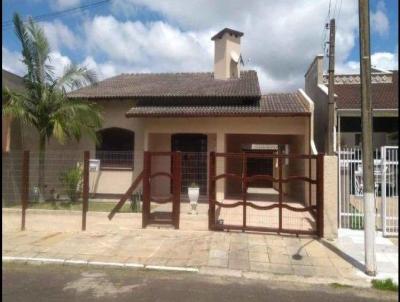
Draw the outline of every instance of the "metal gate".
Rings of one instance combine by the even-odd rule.
[[[234,230],[299,234],[307,234],[323,236],[323,155],[307,155],[255,153],[219,153],[211,152],[209,163],[209,230]],[[272,182],[276,198],[266,197],[256,201],[249,198],[251,184],[256,181]],[[262,174],[252,175],[247,175],[247,163],[249,158],[273,160],[273,171],[266,171]],[[231,200],[225,195],[227,191],[224,187],[229,179],[236,182],[233,186],[241,187],[241,196],[235,200]],[[304,201],[289,200],[290,190],[295,193],[301,191],[305,197]],[[306,229],[301,228],[294,224],[290,224],[292,220],[304,221],[310,222],[310,228]],[[233,210],[237,211],[230,215],[221,215],[222,211]],[[250,216],[257,210],[257,220]],[[225,185],[217,187],[217,181],[221,182]],[[236,169],[236,173],[230,172]],[[301,164],[295,162],[300,160]],[[217,169],[218,161],[220,165]],[[219,196],[223,196],[223,201]]]
[[[382,231],[384,236],[394,235],[398,235],[398,147],[394,146],[385,146],[374,151],[374,172],[375,194],[376,220],[376,228]],[[364,229],[363,185],[362,156],[360,148],[349,148],[339,150],[339,212],[339,228]]]
[[[181,152],[151,152],[145,151],[144,154],[143,179],[143,196],[142,219],[142,227],[144,228],[149,224],[170,224],[179,230],[180,201],[181,185]],[[160,178],[165,177],[171,181],[172,187],[168,182],[164,187],[168,188],[167,196],[158,197],[152,196],[152,183],[156,178]],[[172,211],[168,212],[164,212],[160,211],[156,212],[151,211],[151,202],[161,204],[166,204],[172,202]],[[152,170],[152,162],[162,159],[166,163],[172,163],[171,170],[164,166],[164,171],[158,170],[154,172]]]

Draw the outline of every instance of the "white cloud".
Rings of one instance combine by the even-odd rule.
[[[322,0],[308,1],[296,1],[295,7],[292,0],[272,1],[251,1],[247,2],[223,0],[217,1],[208,0],[186,1],[177,1],[134,0],[113,2],[114,11],[133,11],[138,15],[141,10],[146,9],[157,13],[165,18],[166,22],[152,23],[133,22],[129,24],[110,19],[95,19],[89,27],[91,33],[102,33],[110,31],[110,37],[105,47],[98,45],[100,36],[93,37],[94,43],[103,53],[107,53],[114,60],[123,60],[135,67],[142,67],[146,65],[153,71],[212,70],[213,54],[213,45],[210,37],[225,26],[245,32],[242,41],[242,55],[245,60],[250,59],[251,64],[247,64],[246,68],[253,66],[257,67],[263,92],[292,90],[304,86],[304,73],[316,54],[320,53],[323,42],[321,35],[330,2]],[[336,40],[336,63],[345,63],[354,45],[357,34],[358,18],[356,1],[343,1],[341,11],[340,21],[337,25]],[[113,45],[107,49],[108,45]]]
[[[23,64],[22,59],[20,52],[13,52],[2,46],[2,68],[7,70],[18,75],[23,76],[26,72],[26,66]],[[59,77],[63,72],[65,67],[71,63],[71,60],[67,56],[63,56],[60,52],[55,51],[50,53],[49,64],[54,67],[54,72],[55,76]]]
[[[387,34],[389,30],[389,20],[386,14],[386,9],[384,1],[379,1],[377,5],[377,10],[371,14],[371,25],[372,31],[376,32],[380,35],[382,36],[387,35]]]
[[[386,52],[376,52],[371,55],[371,67],[384,70],[398,70],[398,54],[396,50],[394,53]],[[348,61],[347,63],[336,65],[336,73],[359,73],[360,65],[359,61]]]
[[[22,76],[25,74],[25,70],[26,70],[25,66],[22,62],[22,57],[20,53],[18,52],[13,52],[4,47],[2,47],[2,68],[8,71],[16,74]]]
[[[52,50],[59,50],[63,45],[70,49],[75,49],[78,44],[78,40],[68,27],[58,20],[52,22],[44,22],[40,23],[43,29],[48,40]]]

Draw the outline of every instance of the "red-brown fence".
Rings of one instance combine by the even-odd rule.
[[[180,152],[151,152],[145,151],[144,154],[143,181],[143,199],[142,222],[142,227],[144,228],[149,224],[172,224],[177,229],[179,229],[180,201],[181,187],[181,156]],[[172,183],[172,192],[168,191],[167,196],[159,197],[152,196],[152,182],[159,177],[166,177],[170,179],[170,183]],[[152,165],[152,161],[163,156],[167,161],[172,162],[172,168],[168,171],[160,171],[160,170],[153,172]],[[159,204],[166,204],[172,202],[172,212],[163,211],[151,212],[151,202]],[[171,187],[169,184],[166,188]]]
[[[322,236],[323,232],[323,155],[268,154],[260,153],[219,153],[211,152],[209,164],[209,230],[241,230],[298,234],[309,234]],[[258,201],[248,200],[248,189],[254,181],[272,182],[278,193],[277,199],[262,199]],[[250,158],[271,159],[278,164],[275,173],[266,174],[248,175],[247,170],[247,161]],[[292,198],[289,202],[289,196],[284,193],[283,187],[293,182],[303,182],[302,193],[307,200],[299,202]],[[226,197],[227,192],[226,188],[220,187],[217,191],[217,182],[221,181],[225,185],[229,179],[234,180],[241,186],[241,196],[233,200]],[[309,226],[305,228],[295,227],[288,227],[290,219],[307,221]],[[303,161],[300,166],[303,172],[300,176],[292,173],[290,169],[294,161]],[[236,168],[241,161],[241,173],[229,173],[228,162],[236,160]],[[283,160],[287,160],[291,162],[286,169],[284,177],[283,172]],[[224,168],[220,168],[217,175],[217,159]],[[222,196],[224,200],[217,200],[217,192]],[[260,221],[255,221],[254,217],[258,217]],[[286,216],[282,215],[285,210]],[[268,216],[268,212],[273,214]],[[315,198],[311,197],[314,193]]]

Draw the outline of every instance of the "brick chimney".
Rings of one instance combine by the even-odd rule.
[[[211,40],[213,40],[215,44],[214,65],[214,78],[216,79],[225,80],[240,77],[240,39],[243,35],[243,33],[238,31],[227,28],[225,28],[212,37]]]

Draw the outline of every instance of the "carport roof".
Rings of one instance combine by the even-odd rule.
[[[188,105],[161,106],[137,106],[130,109],[126,114],[127,117],[228,117],[251,116],[286,116],[309,115],[310,112],[306,105],[303,97],[299,91],[291,93],[276,93],[264,95],[254,103],[250,105],[212,105],[192,106]]]

